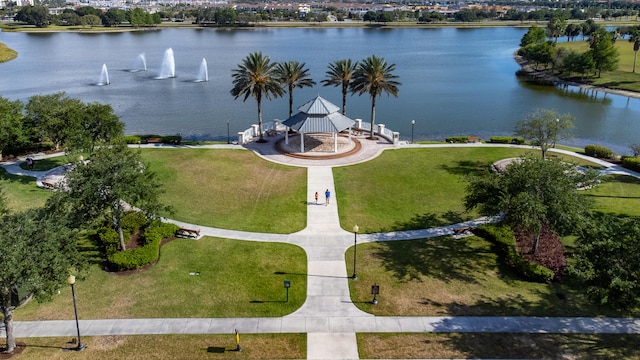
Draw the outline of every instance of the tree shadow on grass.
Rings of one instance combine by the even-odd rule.
[[[417,214],[413,216],[410,220],[403,222],[397,222],[389,228],[383,228],[378,231],[380,232],[403,231],[414,230],[428,229],[432,228],[445,226],[463,222],[466,221],[471,220],[471,216],[464,216],[464,212],[457,212],[450,210],[442,214],[431,213]]]
[[[574,358],[611,359],[636,358],[640,355],[640,351],[637,347],[629,345],[639,341],[640,335],[584,334],[548,334],[484,333],[457,333],[451,335],[443,341],[443,345],[464,353],[467,358],[534,358],[557,359]]]
[[[456,175],[473,175],[482,173],[488,171],[490,164],[482,161],[478,161],[460,160],[461,161],[454,162],[450,164],[444,164],[440,166],[441,169],[446,171],[451,174]]]
[[[477,277],[473,274],[478,271],[484,271],[485,264],[493,254],[489,252],[470,245],[471,238],[454,239],[448,236],[428,239],[403,241],[397,241],[381,243],[381,247],[372,253],[372,256],[381,260],[384,267],[389,271],[401,282],[416,281],[421,282],[423,277],[432,277],[447,282],[456,280],[471,283],[477,282]]]

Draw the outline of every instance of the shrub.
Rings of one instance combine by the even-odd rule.
[[[113,229],[109,227],[101,227],[97,232],[98,237],[100,245],[104,250],[107,255],[117,252],[118,248],[120,244],[118,233]]]
[[[493,136],[490,138],[490,142],[492,143],[513,144],[523,144],[525,140],[523,138],[507,136]]]
[[[615,153],[611,150],[603,146],[590,144],[590,145],[585,146],[585,147],[584,151],[586,155],[598,158],[610,159],[615,158]]]
[[[453,137],[449,137],[444,140],[448,143],[465,143],[468,141],[469,137],[467,136],[455,136]]]
[[[178,135],[174,135],[172,136],[162,136],[161,139],[162,143],[167,144],[176,144],[176,145],[180,144],[182,140],[182,136]]]
[[[128,135],[130,136],[125,136],[124,139],[127,144],[139,144],[143,141],[142,140],[140,136]]]
[[[179,228],[177,225],[166,223],[155,222],[149,225],[145,231],[145,245],[141,247],[126,251],[113,253],[108,256],[108,260],[114,270],[119,271],[133,270],[157,261],[159,256],[160,246],[163,239],[173,237],[175,232]]]
[[[628,169],[635,171],[640,172],[640,158],[636,157],[631,157],[625,156],[623,157],[622,158],[622,166]]]
[[[141,212],[131,211],[126,213],[122,219],[122,223],[123,231],[126,235],[126,236],[130,236],[146,225],[148,222],[147,217]]]
[[[487,224],[476,229],[476,234],[495,244],[498,248],[501,254],[506,257],[507,264],[514,269],[514,271],[524,277],[533,281],[548,283],[554,279],[555,275],[553,271],[547,268],[528,261],[521,256],[516,249],[516,240],[513,232],[508,225],[500,224]]]

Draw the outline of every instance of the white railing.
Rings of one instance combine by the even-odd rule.
[[[399,137],[398,133],[386,128],[384,124],[378,124],[374,129],[374,134],[383,138],[389,142],[395,144]],[[282,131],[288,131],[287,127],[281,123],[281,121],[277,119],[271,122],[263,122],[263,135],[270,135]],[[241,132],[238,132],[238,143],[243,144],[252,141],[254,137],[258,137],[259,136],[257,124]],[[370,123],[364,122],[360,119],[356,119],[356,122],[352,129],[354,130],[366,132],[370,132]]]

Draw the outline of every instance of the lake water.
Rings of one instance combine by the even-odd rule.
[[[397,98],[384,95],[377,101],[376,123],[383,123],[407,140],[411,138],[411,120],[415,120],[414,136],[416,140],[439,139],[452,135],[473,135],[487,138],[492,135],[511,135],[516,122],[538,108],[551,108],[575,116],[575,138],[569,142],[580,147],[590,142],[608,146],[620,153],[630,153],[628,145],[640,142],[640,99],[630,99],[621,96],[584,94],[572,88],[567,91],[553,87],[533,86],[519,81],[514,74],[519,68],[512,55],[526,29],[505,28],[458,29],[253,29],[247,30],[177,29],[101,34],[66,33],[29,34],[0,32],[0,41],[19,52],[18,59],[0,65],[0,96],[27,101],[30,96],[61,91],[87,102],[110,103],[126,126],[126,134],[181,134],[188,138],[227,139],[227,120],[232,135],[257,122],[257,107],[254,99],[236,100],[229,93],[232,87],[231,71],[252,51],[261,51],[275,61],[295,60],[306,63],[314,80],[318,83],[323,79],[329,63],[344,58],[359,60],[374,54],[396,64],[396,72],[402,84]],[[317,85],[312,88],[296,89],[293,94],[295,107],[318,95],[341,106],[340,88]],[[347,116],[369,121],[370,99],[367,95],[347,97]],[[288,97],[263,102],[263,121],[288,118]],[[174,51],[176,78],[158,80],[164,53],[169,47]],[[208,64],[209,82],[195,82],[203,57]],[[103,65],[107,65],[111,85],[98,86]],[[145,54],[148,68],[147,72],[130,72],[139,67],[138,59],[141,53]]]

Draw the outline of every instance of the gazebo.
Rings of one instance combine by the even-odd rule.
[[[344,130],[349,129],[355,124],[355,121],[340,113],[340,108],[334,104],[319,96],[307,102],[298,108],[299,112],[283,122],[284,125],[300,134],[300,152],[304,154],[304,133],[330,133],[333,135],[334,153],[338,153],[338,133]],[[285,134],[285,144],[289,145],[288,130]]]

